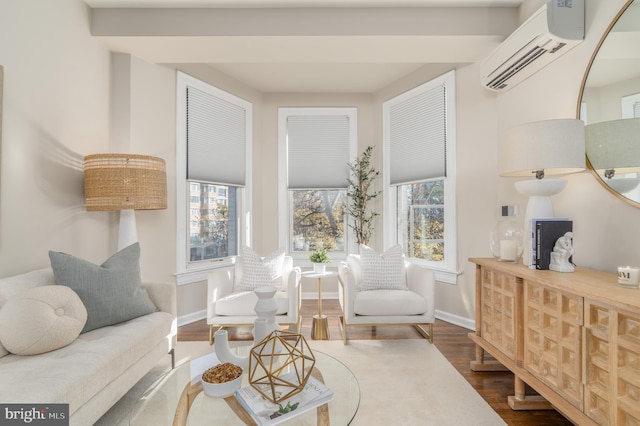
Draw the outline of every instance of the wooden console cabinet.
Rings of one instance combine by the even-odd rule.
[[[514,373],[514,396],[509,397],[509,405],[514,409],[528,409],[555,408],[574,423],[582,425],[640,425],[640,290],[617,287],[617,275],[577,267],[574,273],[533,270],[520,264],[500,262],[494,259],[473,258],[469,260],[476,264],[476,332],[468,335],[476,344],[476,358],[471,364],[472,371],[493,371],[506,368]],[[525,395],[525,383],[540,394],[535,396]],[[485,351],[498,361],[485,359]]]

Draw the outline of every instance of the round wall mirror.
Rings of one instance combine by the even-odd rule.
[[[601,40],[591,60],[583,81],[581,95],[578,106],[578,117],[585,122],[585,144],[588,166],[592,172],[603,185],[621,199],[640,208],[640,47],[640,0],[632,0],[626,3]]]

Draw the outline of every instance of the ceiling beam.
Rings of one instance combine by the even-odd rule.
[[[239,9],[221,8],[100,8],[91,10],[91,35],[104,37],[123,36],[133,37],[156,36],[202,36],[206,37],[229,36],[447,36],[508,36],[518,25],[518,9],[514,7],[481,7],[461,8],[431,7],[335,8],[262,8],[258,9],[244,8]]]

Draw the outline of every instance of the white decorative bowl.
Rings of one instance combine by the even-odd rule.
[[[220,398],[230,396],[234,394],[236,390],[240,388],[244,374],[244,370],[241,375],[235,379],[227,382],[221,383],[210,383],[206,381],[201,378],[202,383],[204,392],[207,396]]]

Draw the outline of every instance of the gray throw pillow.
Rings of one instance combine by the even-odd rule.
[[[86,307],[88,317],[82,333],[106,326],[112,325],[154,312],[158,310],[149,297],[145,289],[141,287],[141,277],[139,264],[140,250],[139,244],[136,243],[123,249],[107,260],[101,265],[96,265],[92,263],[65,253],[50,251],[49,255],[55,278],[56,284],[68,286],[76,292]]]

